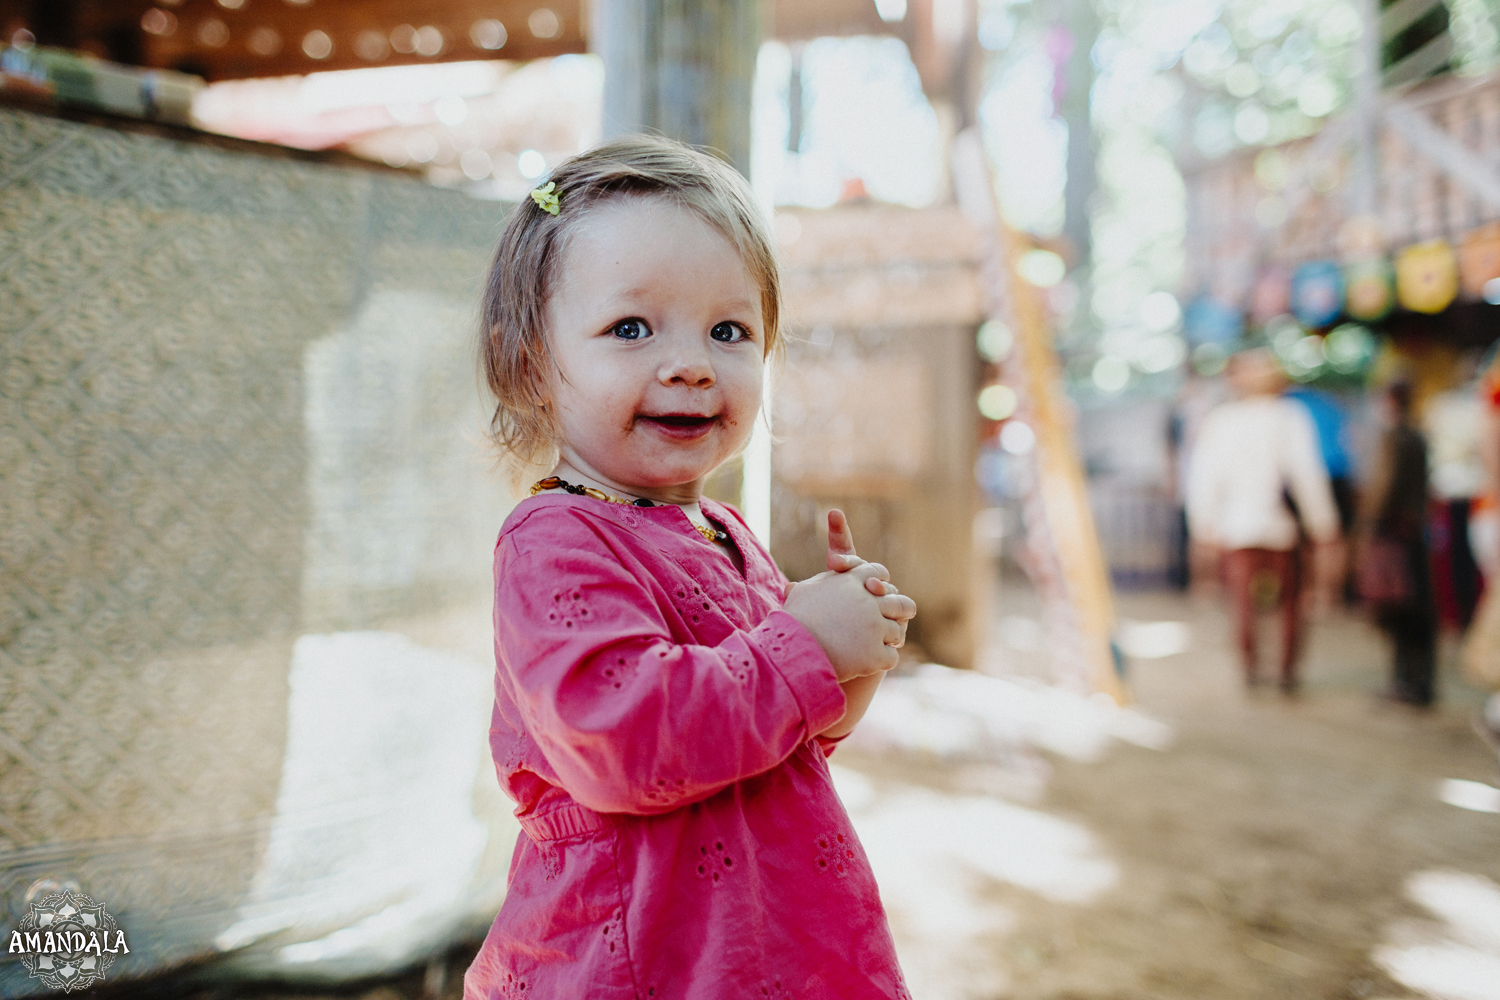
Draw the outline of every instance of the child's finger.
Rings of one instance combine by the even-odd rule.
[[[883,617],[891,621],[900,622],[908,621],[914,617],[917,610],[915,602],[908,596],[897,594],[891,594],[878,598],[877,605]]]
[[[888,582],[882,581],[874,577],[870,577],[865,580],[865,588],[874,596],[879,597],[899,592],[894,585]]]
[[[864,562],[850,570],[867,582],[872,578],[881,581],[890,581],[890,574],[886,567],[879,563]]]
[[[906,630],[905,626],[898,622],[886,620],[883,624],[883,644],[890,649],[898,649],[904,645]]]
[[[839,572],[849,570],[861,562],[857,556],[847,518],[841,510],[835,508],[828,512],[828,547],[827,566],[830,571]]]

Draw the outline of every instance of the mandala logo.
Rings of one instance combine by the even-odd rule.
[[[35,901],[10,935],[7,953],[18,956],[30,975],[52,989],[68,992],[86,989],[100,982],[117,955],[130,952],[123,932],[104,907],[82,892],[64,889]]]

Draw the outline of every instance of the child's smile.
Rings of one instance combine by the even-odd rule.
[[[584,477],[624,493],[675,503],[694,503],[707,476],[746,442],[759,409],[764,368],[761,291],[727,238],[689,209],[659,197],[624,197],[595,207],[568,244],[547,307],[548,342],[558,374],[552,380],[551,399],[561,431],[561,464]]]
[[[670,439],[685,441],[697,439],[710,431],[718,417],[713,414],[694,414],[673,413],[669,414],[642,414],[637,417],[637,421],[650,427]]]

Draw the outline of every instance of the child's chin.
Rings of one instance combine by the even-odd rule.
[[[685,463],[666,461],[658,461],[643,465],[627,471],[622,470],[622,480],[631,482],[643,487],[663,489],[686,485],[701,480],[715,470],[721,462],[706,463],[702,462]]]

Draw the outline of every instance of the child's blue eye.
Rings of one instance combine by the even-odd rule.
[[[737,323],[723,322],[714,326],[711,331],[711,337],[719,342],[734,343],[747,339],[749,335],[747,330]]]
[[[651,331],[644,321],[639,319],[627,319],[617,323],[612,327],[610,332],[618,339],[629,341],[637,341],[650,336]]]

